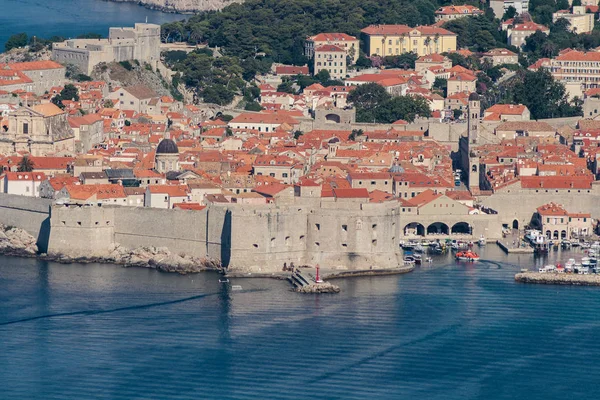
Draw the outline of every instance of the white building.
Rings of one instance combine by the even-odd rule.
[[[502,18],[504,14],[509,7],[514,7],[518,15],[528,11],[529,7],[529,0],[490,0],[490,7],[493,11],[496,18]]]
[[[40,189],[40,184],[47,179],[46,174],[39,172],[6,172],[3,179],[3,193],[33,197],[39,197]]]

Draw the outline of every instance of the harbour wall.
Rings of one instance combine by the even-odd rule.
[[[595,193],[498,193],[483,199],[484,204],[497,210],[499,214],[467,215],[450,213],[427,215],[406,214],[396,202],[372,203],[297,198],[289,205],[212,205],[200,211],[124,207],[105,205],[51,205],[50,200],[0,194],[0,223],[17,226],[36,236],[42,252],[59,253],[74,257],[107,255],[117,245],[131,249],[142,247],[166,247],[173,253],[219,260],[233,272],[278,272],[285,264],[316,265],[335,270],[374,270],[396,266],[401,262],[402,253],[400,242],[406,239],[407,227],[418,222],[426,233],[428,227],[443,224],[450,230],[455,224],[467,223],[471,231],[471,239],[475,239],[482,235],[489,239],[501,238],[502,223],[510,224],[517,218],[520,227],[529,222],[536,207],[550,201],[563,203],[568,210],[574,212],[591,212],[594,218],[600,217],[600,197]],[[445,238],[441,235],[426,235],[430,238]]]
[[[46,251],[48,247],[48,243],[50,235],[50,209],[52,200],[6,194],[0,194],[0,223],[9,226],[14,226],[25,230],[37,239],[37,245],[40,251]]]

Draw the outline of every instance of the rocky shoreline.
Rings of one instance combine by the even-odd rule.
[[[311,294],[334,293],[339,293],[341,289],[337,286],[329,282],[321,282],[319,283],[313,283],[309,285],[303,286],[294,287],[293,291],[299,293]]]
[[[11,256],[26,257],[36,257],[42,260],[64,263],[108,263],[120,265],[127,267],[136,267],[151,268],[165,272],[175,272],[181,274],[195,273],[205,271],[222,271],[220,263],[216,260],[194,257],[183,254],[173,254],[165,247],[141,247],[134,249],[130,249],[115,245],[105,254],[92,254],[88,255],[78,254],[44,253],[39,255],[36,239],[24,230],[0,224],[0,254]]]
[[[230,4],[244,2],[241,0],[210,0],[206,2],[201,2],[206,5],[204,7],[200,7],[192,0],[173,0],[169,1],[165,0],[104,0],[109,2],[126,3],[134,3],[148,9],[168,13],[187,15],[192,15],[200,12],[220,10]]]
[[[563,285],[586,286],[600,286],[600,276],[595,274],[591,275],[570,274],[562,273],[550,273],[528,272],[524,272],[515,274],[515,281],[523,283],[540,284]]]

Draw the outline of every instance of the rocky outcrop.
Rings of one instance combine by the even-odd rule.
[[[323,293],[340,293],[340,288],[332,283],[326,282],[321,282],[319,283],[313,283],[308,285],[295,287],[293,291],[300,293],[314,293],[318,294]]]
[[[182,254],[174,254],[164,247],[142,247],[134,249],[129,249],[116,245],[106,254],[102,255],[93,255],[59,254],[55,253],[42,255],[43,259],[64,263],[90,263],[94,262],[103,263],[111,263],[121,265],[128,267],[139,267],[152,268],[166,272],[176,272],[181,274],[194,273],[209,270],[221,270],[221,264],[216,260],[194,257]]]
[[[92,79],[104,81],[108,83],[111,88],[120,87],[124,87],[142,85],[151,89],[159,95],[163,96],[170,95],[168,87],[168,83],[163,80],[159,74],[152,70],[148,69],[143,65],[138,65],[133,60],[130,64],[132,70],[128,70],[119,63],[101,63],[96,66],[91,74]]]
[[[18,228],[5,226],[0,223],[0,254],[8,255],[32,257],[36,256],[38,249],[36,243],[36,239],[24,230]]]
[[[121,2],[134,2],[149,8],[166,12],[189,13],[193,13],[199,11],[219,10],[233,3],[240,3],[244,0],[110,0],[108,1]]]

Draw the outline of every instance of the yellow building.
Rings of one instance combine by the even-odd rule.
[[[434,26],[421,26],[412,28],[406,25],[371,25],[361,31],[364,37],[365,49],[366,56],[380,55],[378,56],[390,56],[397,55],[409,52],[413,52],[420,56],[451,51],[456,51],[457,34],[442,28]]]

